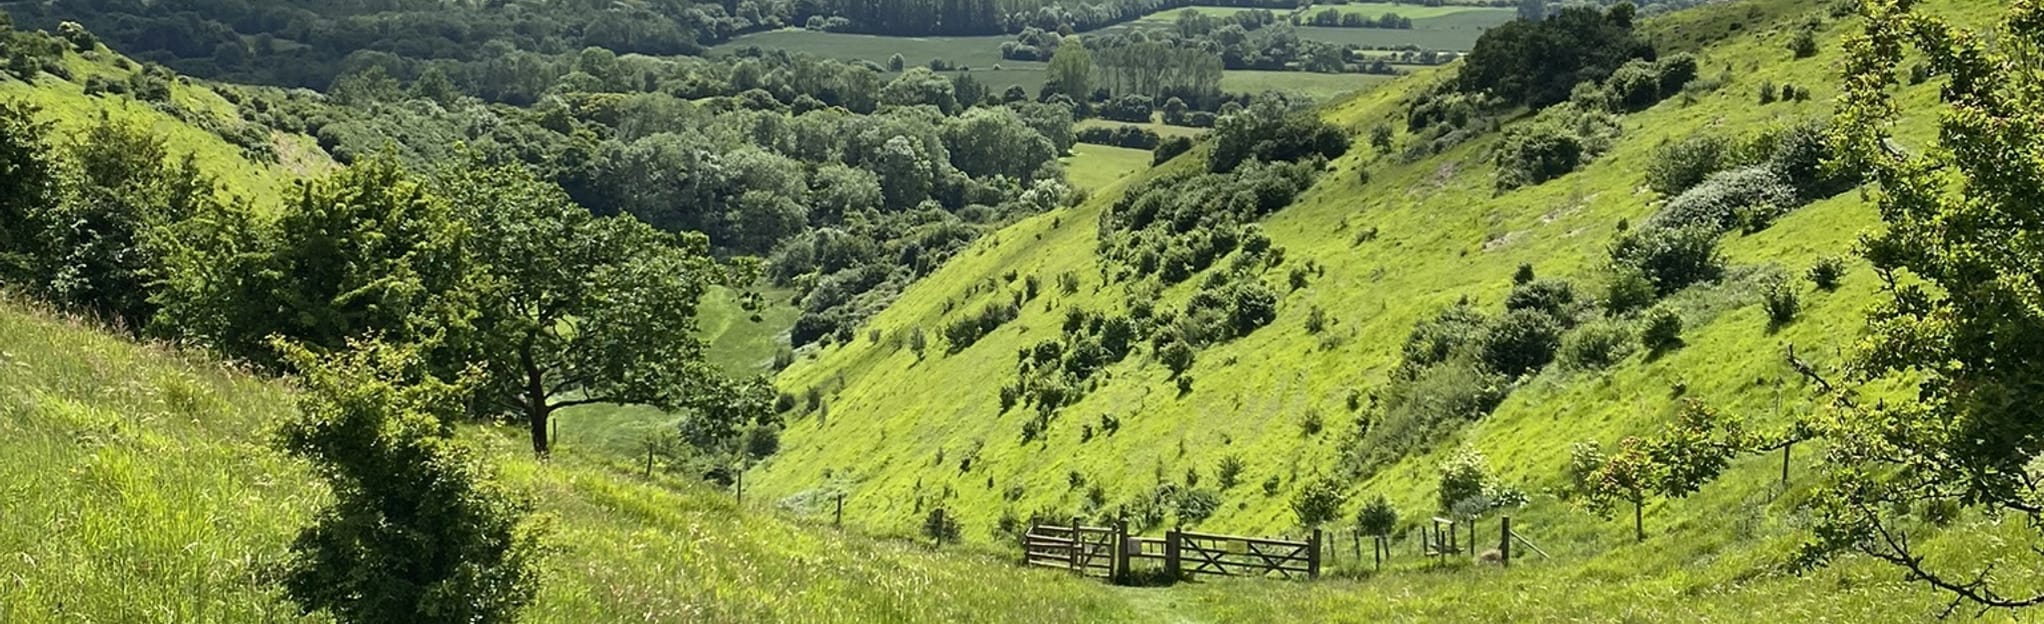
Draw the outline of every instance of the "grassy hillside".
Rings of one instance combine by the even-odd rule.
[[[252,159],[249,152],[207,127],[232,131],[243,126],[235,105],[213,88],[180,78],[169,83],[169,101],[149,104],[125,95],[88,95],[85,84],[95,78],[119,83],[144,72],[142,68],[101,46],[89,56],[67,50],[63,64],[72,76],[67,80],[44,74],[32,84],[8,77],[0,77],[0,97],[29,102],[40,108],[46,120],[57,125],[59,136],[85,127],[102,116],[136,123],[163,136],[171,155],[194,154],[201,171],[216,178],[222,187],[263,207],[273,206],[295,178],[331,169],[333,162],[309,136],[265,132],[273,158]]]
[[[1056,334],[1066,306],[1115,311],[1127,295],[1102,281],[1096,226],[1127,180],[1079,207],[1025,221],[974,247],[910,291],[870,325],[891,336],[932,329],[1003,294],[1009,276],[1078,277],[1076,295],[1047,294],[993,333],[958,354],[918,356],[887,341],[838,346],[801,362],[780,377],[788,392],[819,391],[826,406],[791,425],[783,449],[750,479],[768,496],[792,498],[823,487],[850,491],[846,515],[869,530],[906,534],[929,506],[941,504],[963,520],[967,535],[994,542],[998,517],[1042,511],[1068,515],[1087,507],[1083,483],[1103,488],[1108,509],[1196,471],[1210,480],[1223,456],[1240,456],[1247,470],[1202,529],[1254,533],[1297,532],[1289,501],[1302,480],[1336,471],[1344,433],[1356,417],[1347,397],[1383,389],[1413,323],[1466,298],[1485,310],[1497,309],[1522,262],[1541,274],[1591,285],[1621,222],[1639,223],[1656,209],[1641,169],[1657,145],[1704,132],[1742,138],[1788,122],[1828,116],[1840,79],[1838,38],[1857,22],[1826,20],[1817,56],[1795,60],[1785,46],[1794,24],[1825,11],[1811,2],[1749,0],[1684,12],[1646,26],[1666,50],[1695,50],[1704,76],[1728,79],[1716,89],[1624,117],[1623,134],[1612,150],[1573,174],[1533,187],[1495,195],[1488,152],[1499,141],[1496,133],[1408,165],[1359,143],[1304,197],[1263,224],[1288,260],[1264,278],[1283,293],[1284,270],[1311,261],[1326,271],[1282,298],[1275,324],[1199,354],[1193,391],[1181,396],[1164,367],[1143,351],[1108,370],[1101,385],[1054,417],[1044,440],[1021,444],[1026,409],[1002,411],[996,389],[1014,373],[1016,351]],[[1352,517],[1364,495],[1385,494],[1411,519],[1433,511],[1437,470],[1447,453],[1464,444],[1484,452],[1504,479],[1534,493],[1534,503],[1515,513],[1515,526],[1566,561],[1559,579],[1629,581],[1636,566],[1654,580],[1561,600],[1567,582],[1517,570],[1500,579],[1399,578],[1350,594],[1309,588],[1277,593],[1222,612],[1245,616],[1303,602],[1342,612],[1465,614],[1558,600],[1546,614],[1561,620],[1588,600],[1615,607],[1596,618],[1654,620],[1670,615],[1748,615],[1755,606],[1803,600],[1814,617],[1915,620],[1924,610],[1877,611],[1844,602],[1867,583],[1900,594],[1892,574],[1849,566],[1824,582],[1787,576],[1813,449],[1799,449],[1788,486],[1777,485],[1780,457],[1746,457],[1696,497],[1646,507],[1647,543],[1630,547],[1630,527],[1567,509],[1555,496],[1572,442],[1648,433],[1663,424],[1683,398],[1698,398],[1762,426],[1782,424],[1812,393],[1782,358],[1787,346],[1820,365],[1834,365],[1857,332],[1874,290],[1870,271],[1855,259],[1837,292],[1817,292],[1798,280],[1805,305],[1799,322],[1771,331],[1753,280],[1769,274],[1798,276],[1820,256],[1849,253],[1857,233],[1877,224],[1870,208],[1852,193],[1804,207],[1757,234],[1728,236],[1721,247],[1733,269],[1725,282],[1678,292],[1670,301],[1684,312],[1686,347],[1656,359],[1638,353],[1600,373],[1550,368],[1520,387],[1491,415],[1351,486],[1342,517]],[[1382,123],[1403,128],[1402,102],[1442,77],[1438,72],[1411,76],[1327,108],[1324,117],[1359,132]],[[1999,13],[1990,3],[1931,2],[1963,23],[1985,25]],[[1808,101],[1758,105],[1758,87],[1789,83],[1813,91]],[[1180,305],[1197,287],[1198,276],[1164,293],[1161,307]],[[1927,106],[1935,100],[1935,83],[1909,90],[1906,102]],[[1795,597],[1812,583],[1836,582],[1841,592]],[[1304,326],[1316,307],[1331,321],[1318,336]],[[1653,610],[1708,595],[1696,611]],[[1466,590],[1464,582],[1484,589],[1467,600],[1429,592]],[[1754,588],[1734,599],[1718,596],[1728,585]],[[1928,119],[1903,131],[1926,137]],[[1159,170],[1197,167],[1185,157]],[[1118,419],[1118,431],[1106,432],[1102,417]]]
[[[291,390],[177,351],[130,343],[7,298],[0,304],[0,513],[0,607],[0,621],[289,621],[296,608],[267,586],[295,532],[327,496],[303,465],[271,449],[267,430],[291,410]],[[685,483],[643,481],[570,454],[543,465],[530,460],[516,434],[473,428],[463,437],[497,451],[505,482],[529,494],[552,521],[558,554],[548,561],[545,587],[529,614],[529,621],[1016,621],[1126,620],[1125,608],[1106,588],[1057,574],[1025,571],[982,556],[934,553],[924,546],[852,537],[735,508],[729,497]]]

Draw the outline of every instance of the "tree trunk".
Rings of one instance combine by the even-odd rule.
[[[550,453],[550,441],[548,433],[548,423],[550,416],[550,410],[544,406],[543,397],[538,404],[528,406],[528,418],[531,430],[531,436],[534,453],[541,458],[547,458]]]
[[[551,448],[548,422],[553,408],[548,403],[548,398],[544,380],[544,372],[534,363],[533,350],[534,337],[529,334],[520,353],[520,363],[525,373],[525,387],[522,394],[527,418],[529,422],[533,447],[536,456],[543,459],[549,456]]]
[[[1635,519],[1636,541],[1643,542],[1645,537],[1643,527],[1643,501],[1635,501]]]

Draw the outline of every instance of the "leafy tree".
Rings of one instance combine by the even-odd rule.
[[[102,117],[68,147],[78,180],[69,196],[48,211],[47,252],[40,269],[41,290],[57,301],[89,310],[104,318],[120,321],[138,332],[154,317],[156,306],[150,301],[166,249],[160,232],[195,214],[200,203],[213,201],[213,183],[198,171],[194,158],[189,155],[172,165],[163,139],[146,128]]]
[[[1364,534],[1375,536],[1388,536],[1395,530],[1398,519],[1398,513],[1387,498],[1380,494],[1363,505],[1356,517],[1357,529]]]
[[[489,168],[470,164],[442,176],[438,183],[453,203],[462,207],[475,230],[477,259],[484,268],[475,288],[474,342],[468,348],[484,372],[478,399],[488,411],[521,417],[529,425],[534,452],[543,456],[549,453],[548,423],[558,409],[594,403],[640,404],[669,409],[692,408],[716,421],[706,428],[725,432],[771,413],[772,393],[725,383],[704,359],[704,346],[696,334],[695,307],[707,287],[723,278],[700,234],[668,235],[628,217],[598,218],[577,206],[559,189],[517,165]]]
[[[1479,357],[1490,369],[1508,377],[1515,377],[1537,371],[1552,361],[1560,347],[1562,328],[1553,316],[1539,310],[1522,309],[1512,311],[1488,326],[1477,342]]]
[[[1295,494],[1290,504],[1301,526],[1308,527],[1318,527],[1338,517],[1345,498],[1341,482],[1331,477],[1322,477],[1309,480]]]
[[[185,246],[167,258],[165,288],[159,297],[164,332],[203,340],[226,354],[266,364],[280,363],[266,341],[270,336],[280,336],[315,350],[340,351],[352,340],[374,335],[395,343],[436,343],[450,349],[466,331],[474,309],[475,261],[469,247],[470,231],[446,200],[428,192],[422,181],[405,172],[389,154],[364,160],[324,178],[301,185],[273,228],[223,210],[178,234]],[[459,367],[458,354],[437,347],[427,354],[443,367]]]
[[[1665,305],[1657,305],[1647,312],[1641,334],[1642,345],[1654,354],[1662,353],[1678,347],[1682,344],[1681,333],[1683,329],[1683,323],[1680,313],[1672,307]]]
[[[1694,400],[1686,400],[1673,423],[1652,438],[1629,437],[1622,439],[1616,452],[1604,456],[1593,443],[1578,444],[1572,451],[1569,473],[1585,508],[1609,519],[1617,502],[1633,505],[1636,541],[1644,541],[1643,506],[1651,497],[1684,498],[1716,478],[1738,454],[1752,447],[1740,421]]]
[[[927,68],[918,67],[903,72],[880,90],[880,100],[882,104],[893,106],[908,106],[927,105],[935,107],[946,115],[955,114],[961,106],[956,96],[955,87],[951,81]]]
[[[1630,59],[1653,57],[1653,48],[1631,30],[1631,5],[1622,2],[1607,15],[1589,7],[1569,7],[1541,21],[1514,21],[1485,31],[1467,56],[1457,79],[1457,88],[1464,93],[1489,93],[1510,102],[1540,108],[1567,100],[1573,87],[1583,80],[1602,81]]]
[[[0,222],[7,225],[0,229],[0,284],[23,284],[30,280],[36,260],[44,254],[46,213],[60,198],[58,165],[47,139],[49,125],[37,119],[40,109],[29,103],[6,99],[0,101]]]
[[[2044,42],[2044,6],[2032,0],[2012,2],[1998,32],[1988,36],[1965,32],[1907,2],[1880,0],[1862,4],[1867,30],[1847,40],[1846,84],[1834,131],[1844,166],[1869,178],[1886,227],[1866,239],[1863,251],[1881,275],[1883,301],[1869,311],[1869,329],[1845,383],[1830,385],[1835,409],[1817,427],[1832,446],[1825,461],[1828,478],[1818,493],[1816,534],[1802,554],[1805,565],[1822,565],[1843,551],[1857,551],[1907,570],[1907,577],[1953,597],[1947,612],[1962,605],[2012,609],[2044,604],[2044,595],[2025,583],[1967,570],[1954,570],[1924,555],[1907,514],[1928,505],[1952,505],[1997,517],[2022,520],[2033,548],[2044,523],[2044,499],[2034,470],[2043,445],[2035,434],[2044,366],[2044,306],[2039,306],[2034,277],[2044,273],[2044,255],[2034,245],[2010,244],[2044,231],[2044,216],[2035,211],[2043,188],[2044,102],[2029,54]],[[1892,93],[1907,46],[1923,51],[1935,74],[1952,78],[1943,91],[1936,148],[1894,150],[1891,127],[1900,111]],[[1908,387],[1910,400],[1864,404],[1852,398],[1852,385]]]
[[[293,455],[309,461],[335,497],[294,540],[282,583],[286,594],[307,612],[327,612],[343,622],[511,622],[538,590],[544,523],[530,517],[531,506],[497,485],[475,451],[455,441],[449,423],[460,414],[461,389],[432,379],[417,352],[404,347],[359,343],[337,357],[281,342],[277,345],[302,376],[298,414],[281,427],[280,444]]]
[[[1090,51],[1076,38],[1070,38],[1060,45],[1052,56],[1046,71],[1045,94],[1063,94],[1075,101],[1085,101],[1091,95],[1093,87],[1092,74],[1094,63]]]
[[[1056,157],[1056,149],[1051,141],[1027,125],[1011,110],[1004,108],[976,108],[946,122],[941,132],[953,166],[964,173],[976,177],[1004,176],[1014,180],[1026,182],[1032,180],[1039,169]]]

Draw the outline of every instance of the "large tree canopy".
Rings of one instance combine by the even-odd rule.
[[[1922,510],[1968,508],[1996,517],[2021,520],[2032,550],[2044,539],[2044,484],[2040,484],[2039,461],[2044,454],[2038,407],[2044,398],[2044,277],[2044,191],[2044,78],[2035,71],[2036,50],[2044,49],[2044,3],[2015,0],[1999,33],[1990,37],[1961,31],[1901,0],[1866,1],[1867,31],[1849,40],[1846,85],[1835,133],[1845,165],[1868,175],[1886,228],[1864,240],[1864,252],[1881,274],[1884,298],[1869,312],[1870,332],[1853,361],[1852,380],[1871,389],[1909,388],[1907,399],[1867,403],[1839,385],[1832,415],[1816,423],[1831,443],[1829,477],[1819,500],[1820,522],[1805,563],[1822,563],[1841,550],[1856,550],[1907,569],[1911,578],[1950,593],[1953,607],[2012,608],[2044,605],[2044,586],[2018,576],[1998,577],[1928,553],[1916,538],[1932,530]],[[1899,148],[1890,131],[1900,112],[1893,95],[1907,45],[1919,49],[1943,84],[1938,141],[1926,149]],[[1835,388],[1805,363],[1796,364],[1828,390]]]
[[[535,453],[549,453],[548,421],[559,408],[596,403],[630,403],[670,409],[690,408],[724,414],[731,394],[725,381],[704,361],[704,344],[696,335],[695,307],[706,289],[721,279],[721,270],[707,254],[707,240],[699,234],[666,234],[630,217],[597,217],[573,203],[559,187],[538,179],[521,166],[489,167],[470,166],[445,173],[438,184],[476,230],[476,257],[482,267],[477,281],[475,341],[465,350],[486,374],[478,401],[489,411],[517,415],[529,423]],[[760,413],[732,417],[763,418]]]

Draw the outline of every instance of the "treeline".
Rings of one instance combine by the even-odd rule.
[[[1310,17],[1295,18],[1295,23],[1312,26],[1327,27],[1397,29],[1409,30],[1413,28],[1413,21],[1394,12],[1388,12],[1377,18],[1373,18],[1358,12],[1346,12],[1333,8],[1328,8],[1313,13]]]
[[[680,1],[649,3],[545,2],[451,3],[434,0],[394,0],[372,3],[343,0],[292,0],[254,3],[229,0],[171,0],[143,3],[114,0],[79,0],[75,2],[14,4],[9,7],[25,25],[54,30],[61,21],[77,21],[106,38],[110,45],[138,59],[164,64],[184,74],[250,83],[323,89],[340,75],[389,57],[418,61],[438,60],[470,65],[517,62],[518,53],[547,55],[594,46],[624,53],[658,55],[699,54],[704,46],[747,32],[802,23],[805,4],[788,0],[737,0],[729,3]]]
[[[258,89],[229,90],[250,123],[287,132],[309,132],[335,158],[348,163],[393,147],[403,161],[421,166],[455,157],[457,143],[493,162],[519,162],[532,166],[599,215],[629,214],[668,231],[703,231],[719,256],[761,256],[773,259],[767,278],[794,291],[805,313],[794,334],[797,345],[829,337],[848,340],[857,324],[909,283],[979,236],[1016,216],[1057,206],[1075,196],[1054,163],[1072,144],[1073,105],[1030,102],[1017,90],[996,95],[965,74],[947,78],[919,67],[886,81],[875,67],[775,53],[748,54],[723,63],[688,57],[656,59],[589,49],[551,71],[559,77],[535,88],[548,95],[529,108],[485,104],[463,94],[433,67],[407,85],[376,67],[342,77],[328,97]]]

